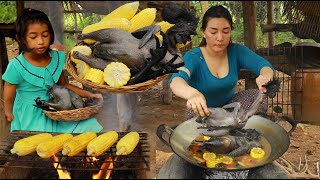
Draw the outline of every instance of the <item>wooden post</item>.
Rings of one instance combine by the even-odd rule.
[[[244,44],[251,49],[254,50],[256,49],[256,11],[255,2],[253,1],[242,1],[243,9],[243,13],[244,31]]]
[[[24,1],[16,1],[16,10],[17,16],[18,18],[21,14],[24,8]]]
[[[208,10],[209,6],[209,2],[207,1],[200,1],[202,9],[202,17],[207,10]]]
[[[243,14],[244,30],[244,44],[249,48],[254,51],[256,50],[256,11],[255,2],[253,1],[242,1]],[[246,76],[245,77],[245,89],[256,89],[257,87],[255,80],[255,76],[249,74],[254,74],[248,72]]]
[[[267,1],[267,24],[273,24],[274,22],[274,1]],[[270,48],[274,46],[275,44],[275,32],[269,32],[268,35],[268,47]]]
[[[0,84],[0,99],[1,97],[0,106],[0,141],[5,137],[6,137],[9,132],[9,128],[6,122],[4,114],[3,99],[3,83],[2,78],[0,78],[1,83]],[[0,56],[1,61],[0,66],[0,70],[1,76],[2,77],[4,66],[3,62],[8,62],[7,51],[6,47],[5,36],[4,36],[0,34],[0,54],[1,58]]]
[[[1,29],[0,38],[0,72],[1,76],[0,81],[0,127],[0,141],[6,137],[9,133],[10,131],[10,127],[7,123],[5,119],[4,113],[3,96],[3,86],[4,82],[2,80],[2,76],[8,64],[8,58],[6,44],[5,38],[6,36],[10,37],[14,39],[15,30],[14,29],[14,25],[12,22],[11,24],[6,26],[6,28]],[[17,17],[19,17],[22,12],[24,8],[24,1],[16,1],[16,7]]]

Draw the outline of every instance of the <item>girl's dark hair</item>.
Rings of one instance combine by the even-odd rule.
[[[230,13],[226,8],[221,5],[216,5],[218,6],[213,6],[208,9],[205,13],[202,20],[202,24],[201,29],[204,31],[206,29],[208,22],[211,18],[225,18],[229,23],[231,27],[232,30],[233,28],[233,24],[232,17]],[[201,44],[200,42],[200,46],[206,45],[206,41],[205,38],[203,38]],[[229,46],[231,43],[230,41],[230,43]]]
[[[17,18],[16,25],[16,34],[19,38],[19,40],[18,42],[20,47],[20,51],[25,50],[27,50],[26,44],[24,43],[23,39],[25,39],[25,34],[29,25],[33,23],[42,23],[47,24],[51,39],[50,41],[50,45],[54,43],[54,32],[50,21],[48,17],[44,12],[35,9],[29,8],[27,8],[23,10],[20,16],[20,17]]]

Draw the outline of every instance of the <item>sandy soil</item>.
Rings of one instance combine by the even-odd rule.
[[[149,173],[149,178],[154,178],[163,164],[169,158],[172,153],[171,149],[161,141],[156,135],[156,130],[159,125],[165,124],[173,128],[183,122],[183,119],[185,107],[185,101],[173,95],[173,103],[169,105],[163,104],[160,96],[162,88],[161,83],[160,83],[147,91],[140,93],[139,110],[137,121],[135,124],[139,125],[143,131],[148,132],[150,136],[150,162],[151,170]],[[303,171],[299,174],[293,174],[293,171],[288,170],[293,177],[310,178],[319,178],[319,176],[314,176],[310,175],[310,172],[316,174],[317,164],[319,167],[320,157],[320,127],[315,125],[303,124],[298,124],[298,126],[290,138],[291,140],[290,146],[286,153],[285,152],[281,158],[282,158],[293,163],[292,164],[298,168],[292,167],[297,172]],[[16,43],[10,41],[7,45],[9,59],[17,55],[18,52]],[[239,81],[238,87],[239,91],[243,89],[243,82]],[[306,158],[308,161],[308,167],[304,166]],[[284,129],[288,129],[287,124],[283,124]],[[279,160],[278,162],[284,166],[286,165]],[[299,170],[299,163],[301,159],[300,168]]]

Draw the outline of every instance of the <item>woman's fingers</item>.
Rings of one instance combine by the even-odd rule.
[[[187,101],[187,107],[188,109],[192,109],[194,112],[196,114],[202,117],[207,116],[210,114],[210,113],[205,102],[201,101]]]
[[[202,108],[204,113],[204,116],[209,116],[210,114],[210,112],[207,106],[206,102],[202,102],[201,105]]]
[[[263,75],[259,75],[256,79],[256,83],[258,87],[259,91],[263,93],[267,91],[265,87],[262,87],[262,85],[264,85],[268,83],[270,80],[271,82],[271,78]]]
[[[187,100],[187,107],[188,109],[192,109],[196,115],[203,117],[208,116],[210,113],[206,104],[206,101],[204,96],[200,93],[196,93],[196,94],[191,97],[191,98]]]

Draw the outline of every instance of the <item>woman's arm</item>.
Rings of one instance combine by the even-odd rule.
[[[256,83],[258,87],[260,92],[264,92],[267,90],[261,86],[267,83],[271,80],[273,79],[274,71],[271,63],[266,59],[256,53],[247,47],[242,45],[237,45],[237,49],[232,49],[239,55],[238,57],[240,65],[240,68],[244,68],[249,70],[259,76],[256,79]]]
[[[59,79],[58,84],[63,86],[70,90],[74,91],[75,93],[84,98],[94,98],[101,99],[102,101],[103,97],[102,94],[95,94],[85,90],[73,85],[68,83],[65,79],[65,78],[62,73]]]
[[[187,100],[187,108],[192,109],[198,115],[203,116],[201,117],[208,116],[210,113],[208,109],[204,95],[200,92],[194,88],[188,85],[184,79],[180,77],[174,77],[171,82],[170,87],[175,95],[184,99]]]
[[[4,106],[5,118],[8,123],[12,121],[14,119],[13,112],[13,105],[16,93],[16,85],[12,84],[9,83],[5,81],[4,87],[4,91],[3,95],[4,99]]]

